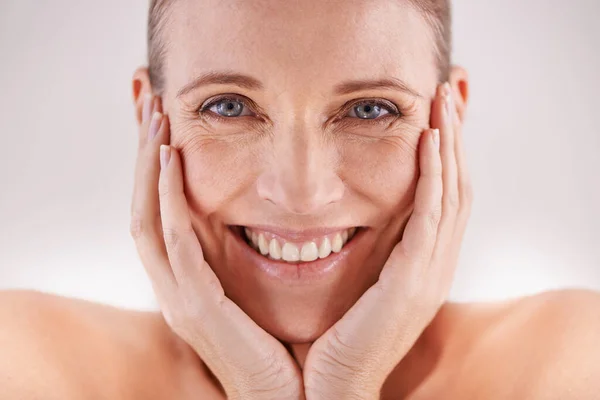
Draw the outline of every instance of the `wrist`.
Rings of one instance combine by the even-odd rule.
[[[279,381],[258,382],[258,379],[244,379],[243,382],[230,383],[222,386],[227,400],[277,400],[281,399],[292,400],[306,400],[303,387],[302,382],[296,375],[288,379],[283,378]]]
[[[341,400],[379,400],[382,386],[377,383],[373,380],[367,380],[358,378],[345,380],[339,379],[339,377],[322,376],[317,380],[310,382],[305,382],[305,391],[307,400],[328,400],[332,399]]]
[[[276,389],[268,390],[253,388],[243,389],[237,388],[224,390],[225,394],[227,400],[276,400],[280,399],[299,400],[306,400],[302,389],[294,385],[287,385],[289,386],[281,387]]]
[[[332,399],[341,400],[380,400],[380,391],[369,391],[362,389],[357,390],[344,390],[343,392],[327,390],[322,392],[307,396],[306,400],[328,400]]]

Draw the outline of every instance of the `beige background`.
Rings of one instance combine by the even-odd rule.
[[[135,308],[155,308],[154,296],[128,233],[130,196],[132,189],[136,130],[130,96],[130,78],[135,67],[145,61],[146,1],[4,0],[0,2],[0,133],[3,145],[0,154],[0,288],[33,288]],[[475,189],[475,203],[451,297],[456,301],[499,299],[560,287],[586,287],[600,290],[600,129],[596,120],[600,112],[600,0],[507,0],[501,1],[455,0],[455,61],[469,68],[472,87],[470,108],[464,138]]]

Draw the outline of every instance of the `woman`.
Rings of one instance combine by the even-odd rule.
[[[306,0],[295,2],[158,0],[151,5],[149,30],[150,64],[134,73],[133,92],[140,129],[131,229],[138,251],[153,283],[163,313],[140,313],[40,294],[13,292],[2,293],[0,398],[127,399],[593,399],[599,392],[600,356],[597,344],[600,328],[600,297],[591,291],[556,291],[497,304],[460,304],[446,302],[470,208],[471,190],[463,152],[461,129],[468,97],[467,72],[450,64],[449,4],[444,0],[322,1]]]

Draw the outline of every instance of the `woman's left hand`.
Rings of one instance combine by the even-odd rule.
[[[470,209],[472,195],[463,152],[459,118],[452,97],[450,84],[439,85],[432,107],[431,127],[440,130],[435,143],[436,129],[427,130],[421,136],[419,151],[420,175],[415,195],[414,210],[407,224],[401,241],[395,246],[380,275],[378,282],[369,289],[346,314],[310,347],[303,370],[305,391],[307,400],[328,399],[378,399],[386,378],[407,353],[436,314],[448,295]]]

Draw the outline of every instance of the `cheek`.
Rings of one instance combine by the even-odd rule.
[[[343,162],[344,179],[348,185],[381,210],[401,210],[411,204],[418,174],[418,145],[420,130],[415,129],[409,132],[403,132],[402,134],[369,140],[353,141],[345,144],[342,158]]]
[[[186,191],[186,196],[192,208],[201,215],[208,215],[218,210],[248,188],[254,182],[256,173],[252,167],[258,165],[254,151],[249,151],[249,147],[245,144],[234,141],[194,136],[193,138],[183,141],[179,147],[183,163],[184,180]]]

